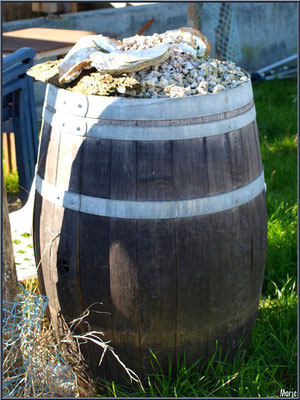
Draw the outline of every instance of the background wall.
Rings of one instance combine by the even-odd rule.
[[[298,36],[297,32],[298,26],[298,7],[297,3],[287,2],[276,3],[271,2],[267,3],[231,3],[237,17],[239,31],[240,35],[242,58],[239,64],[250,72],[254,72],[260,68],[287,57],[297,52],[298,46]]]

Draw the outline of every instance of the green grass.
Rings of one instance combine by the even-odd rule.
[[[19,181],[18,174],[13,172],[6,172],[5,170],[3,171],[4,175],[4,180],[6,188],[7,193],[8,195],[15,194],[15,195],[19,193]]]
[[[118,385],[106,382],[105,389],[99,390],[99,396],[130,397],[223,397],[279,397],[280,389],[296,390],[296,369],[297,339],[296,322],[297,298],[295,290],[295,282],[290,278],[281,291],[274,286],[274,292],[272,298],[265,298],[261,301],[256,323],[254,327],[248,351],[239,353],[232,363],[219,360],[219,351],[207,364],[200,368],[199,361],[189,366],[184,363],[177,365],[176,374],[172,375],[170,366],[168,375],[163,375],[156,359],[152,354],[154,373],[148,377],[148,381],[144,388],[145,392],[137,385],[128,384]]]
[[[264,295],[271,294],[273,286],[272,281],[276,283],[278,287],[282,287],[286,280],[287,275],[296,280],[297,248],[297,130],[297,106],[294,100],[297,92],[296,80],[281,80],[277,81],[265,82],[253,87],[257,112],[257,119],[261,145],[262,158],[265,170],[265,177],[267,185],[268,231],[268,245],[266,269],[263,290]]]
[[[258,313],[247,352],[239,352],[232,364],[221,360],[218,351],[208,364],[200,368],[199,362],[192,365],[180,364],[174,372],[169,369],[169,374],[163,375],[155,356],[151,354],[154,370],[144,387],[145,392],[136,384],[121,385],[107,382],[99,386],[98,397],[270,397],[279,397],[280,389],[296,391],[297,385],[297,296],[296,290],[297,267],[297,106],[296,102],[297,90],[296,80],[276,80],[257,84],[253,88],[257,114],[257,118],[267,190],[268,228],[268,244],[265,276]]]

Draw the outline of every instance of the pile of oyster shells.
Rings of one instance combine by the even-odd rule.
[[[85,75],[87,80],[87,73],[82,71],[95,68],[99,77],[110,75],[115,80],[125,77],[132,80],[132,88],[128,87],[125,89],[116,84],[116,92],[110,92],[120,96],[144,98],[163,97],[182,97],[194,95],[205,95],[211,93],[217,93],[240,85],[249,80],[249,76],[239,67],[232,62],[215,59],[208,56],[211,49],[211,45],[204,35],[197,29],[185,27],[179,29],[167,31],[162,34],[155,34],[151,36],[136,35],[119,41],[100,35],[92,35],[84,37],[77,42],[58,66],[58,83],[68,89],[68,85],[72,86]]]
[[[141,93],[130,93],[140,98],[161,97],[183,97],[193,95],[205,95],[209,93],[215,93],[238,86],[249,80],[249,78],[242,69],[237,66],[232,62],[225,61],[209,58],[205,59],[173,49],[173,52],[168,60],[158,65],[130,74],[130,76],[140,82],[141,86]]]

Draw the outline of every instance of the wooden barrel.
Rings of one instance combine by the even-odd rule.
[[[34,221],[34,244],[37,263],[41,262],[39,277],[44,293],[50,298],[49,309],[56,327],[60,315],[68,322],[78,317],[89,307],[103,313],[91,312],[87,319],[91,330],[101,331],[124,363],[142,377],[152,371],[149,365],[149,348],[155,353],[165,369],[169,358],[182,359],[184,352],[188,361],[209,357],[214,353],[217,340],[224,353],[234,354],[243,335],[248,340],[258,307],[263,280],[266,251],[266,214],[264,172],[261,160],[251,81],[243,85],[220,93],[182,98],[139,99],[87,96],[48,85],[44,105],[42,133],[37,170]],[[93,372],[103,377],[98,365],[102,350],[92,343],[81,347]],[[114,378],[121,372],[112,358],[104,356],[104,371]]]

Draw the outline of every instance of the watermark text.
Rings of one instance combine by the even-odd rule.
[[[281,389],[280,392],[280,397],[286,397],[293,398],[297,398],[297,391],[289,390]]]

